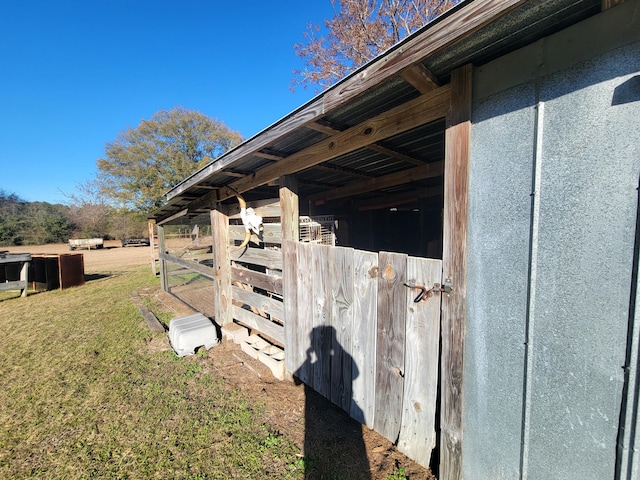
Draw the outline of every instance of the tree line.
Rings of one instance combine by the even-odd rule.
[[[148,236],[146,216],[140,212],[118,209],[111,206],[50,204],[46,202],[27,202],[15,194],[0,190],[0,245],[6,246],[25,245],[38,245],[50,243],[66,243],[69,238],[113,238],[144,237]]]

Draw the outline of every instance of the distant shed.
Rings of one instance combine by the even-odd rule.
[[[462,3],[344,80],[183,181],[168,193],[167,205],[153,214],[158,227],[162,286],[224,325],[237,322],[285,350],[287,370],[393,441],[413,459],[428,465],[433,446],[439,454],[431,464],[442,479],[639,479],[637,435],[639,321],[636,306],[639,252],[640,104],[640,1],[586,0],[475,0]],[[233,251],[243,234],[236,197],[238,191],[264,219],[263,240],[244,251]],[[428,300],[415,302],[418,287],[432,288]],[[305,360],[310,349],[317,357],[313,364]]]

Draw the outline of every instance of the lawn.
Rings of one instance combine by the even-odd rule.
[[[262,421],[262,407],[204,369],[204,359],[197,356],[179,359],[172,351],[150,347],[164,334],[151,334],[131,298],[132,292],[157,288],[157,279],[150,275],[148,266],[90,281],[81,287],[33,294],[25,298],[0,298],[0,325],[2,333],[0,393],[0,478],[72,479],[101,478],[161,479],[304,478],[304,466],[299,450],[294,443]]]

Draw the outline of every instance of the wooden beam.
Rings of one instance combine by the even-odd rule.
[[[417,189],[399,194],[391,195],[386,195],[381,198],[370,199],[365,201],[354,202],[354,207],[361,211],[375,210],[403,205],[420,201],[420,200],[430,198],[434,199],[432,203],[436,203],[435,199],[443,197],[443,186],[436,186],[434,187]]]
[[[471,118],[472,84],[472,65],[467,65],[451,72],[451,110],[447,118],[447,127],[445,135],[444,223],[443,228],[443,280],[452,283],[452,293],[443,296],[442,305],[441,405],[440,480],[458,480],[462,478],[463,429],[462,418],[463,396],[463,366],[466,314],[466,272],[467,256],[466,247],[468,223],[468,194]]]
[[[425,162],[395,151],[376,143],[374,143],[366,146],[366,148],[396,159],[402,160],[419,166]],[[334,135],[341,132],[341,131],[331,126],[315,122],[315,123],[307,125],[312,129],[325,133],[329,135]],[[427,91],[430,91],[437,87],[435,87]]]
[[[274,180],[283,175],[292,174],[384,139],[412,129],[443,117],[447,115],[450,105],[450,93],[449,86],[443,86],[432,92],[421,96],[392,109],[302,150],[277,163],[266,166],[256,171],[252,175],[231,183],[233,188],[241,193]],[[220,200],[236,195],[232,189],[224,187],[220,191]]]
[[[427,93],[440,86],[440,82],[423,64],[419,63],[406,69],[400,73],[403,79],[413,86],[417,90],[422,94]]]
[[[315,122],[311,122],[304,126],[312,130],[327,134],[328,135],[333,135],[341,131],[329,125],[323,123]]]
[[[415,165],[422,165],[425,163],[422,161],[404,154],[400,153],[378,144],[373,144],[366,147],[367,148],[392,158],[406,162]]]
[[[253,155],[262,158],[277,161],[279,161],[285,158],[284,156],[260,151],[256,152],[255,151]]]
[[[322,103],[322,98],[318,97],[284,118],[262,133],[241,144],[217,159],[193,175],[189,179],[175,187],[167,193],[167,198],[171,199],[214,174],[223,170],[237,161],[266,147],[278,138],[322,117],[325,113]]]
[[[231,268],[230,263],[229,240],[228,228],[229,226],[229,217],[222,212],[218,208],[211,210],[211,222],[212,242],[213,264],[215,278],[213,282],[214,308],[214,315],[217,324],[221,326],[233,322],[232,311]]]
[[[427,164],[380,177],[366,180],[318,194],[309,196],[310,200],[322,203],[326,201],[347,197],[394,186],[400,185],[427,178],[435,177],[443,174],[444,170],[444,162],[440,161],[431,164]]]
[[[516,7],[527,2],[527,0],[480,0],[464,3],[464,7],[432,24],[425,27],[425,31],[413,37],[371,63],[326,92],[323,97],[324,103],[324,111],[330,111],[364,93],[370,89],[399,74],[406,69],[422,61],[426,58],[478,30],[488,24],[495,21]]]
[[[279,193],[281,214],[282,236],[282,240],[299,241],[299,210],[298,187],[298,183],[296,178],[289,175],[280,177],[280,186]]]

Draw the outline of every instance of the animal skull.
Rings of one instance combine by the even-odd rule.
[[[246,202],[242,196],[238,193],[235,195],[239,202],[241,219],[245,229],[245,237],[241,244],[232,251],[240,250],[246,248],[251,238],[252,233],[256,234],[260,239],[263,230],[262,217],[256,214],[253,208],[249,207],[247,208]]]

